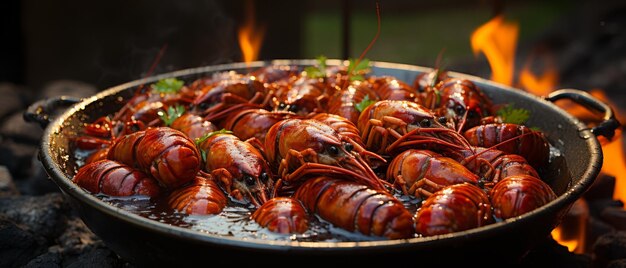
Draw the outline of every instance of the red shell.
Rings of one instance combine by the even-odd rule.
[[[495,216],[502,219],[506,219],[515,217],[531,211],[548,203],[556,198],[555,194],[549,186],[538,178],[526,175],[517,175],[515,176],[510,176],[498,182],[490,192],[491,200],[493,207]]]
[[[260,226],[268,228],[270,231],[283,234],[296,233],[304,233],[309,227],[308,213],[300,201],[296,199],[287,197],[276,197],[269,200],[255,211],[252,215],[251,218],[257,222]]]
[[[430,236],[451,233],[470,229],[486,225],[493,221],[490,202],[486,194],[479,188],[471,184],[464,183],[446,187],[430,196],[422,205],[416,216],[416,231],[424,236]]]
[[[160,194],[160,188],[155,180],[142,172],[120,163],[109,160],[102,160],[85,165],[81,168],[74,177],[74,182],[88,191],[95,194],[100,193],[112,196],[146,195],[154,198]]]
[[[192,215],[203,215],[216,214],[220,213],[227,204],[227,197],[214,181],[201,176],[197,176],[191,183],[172,192],[168,198],[168,203],[170,207],[184,213]]]
[[[391,239],[413,238],[415,231],[411,213],[404,207],[402,203],[385,191],[378,191],[367,188],[367,186],[350,181],[327,177],[317,177],[308,180],[295,192],[294,197],[300,200],[309,211],[317,213],[320,217],[339,227],[351,231],[358,231],[364,234],[385,237]]]

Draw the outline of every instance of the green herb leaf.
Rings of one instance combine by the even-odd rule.
[[[163,79],[152,85],[151,86],[153,92],[164,93],[175,93],[179,91],[183,86],[184,82],[175,78],[166,78],[168,79]]]
[[[199,145],[205,141],[209,138],[215,135],[220,134],[231,134],[234,132],[224,129],[222,129],[220,130],[207,133],[201,137],[196,139],[195,141],[196,145]]]
[[[371,100],[369,99],[369,95],[366,95],[364,99],[362,101],[355,105],[356,109],[360,112],[362,112],[366,108],[377,101],[373,100]]]
[[[170,126],[174,121],[185,113],[185,109],[184,107],[180,105],[175,105],[177,106],[171,106],[169,107],[167,112],[163,110],[159,110],[157,113],[166,126]]]
[[[321,55],[317,57],[317,59],[319,66],[320,70],[324,72],[326,71],[326,67],[327,67],[326,63],[327,57],[323,55]]]
[[[441,75],[444,71],[443,69],[439,68],[436,71],[435,75],[431,81],[430,86],[430,87],[434,88],[437,83],[438,82]]]
[[[357,63],[355,59],[349,59],[348,74],[350,81],[360,81],[364,80],[364,78],[363,74],[364,74],[370,71],[369,64],[370,63],[369,59],[364,59]]]
[[[321,55],[317,57],[318,65],[319,66],[310,66],[305,68],[305,72],[306,72],[308,77],[313,78],[322,78],[326,77],[326,67],[327,67],[326,63],[327,57],[323,56],[325,55]]]
[[[520,108],[516,109],[510,104],[503,107],[497,111],[497,115],[501,117],[503,123],[507,123],[516,124],[520,125],[525,123],[528,119],[530,117],[530,113],[528,110]]]
[[[201,156],[203,163],[206,163],[207,155],[206,151],[201,149],[200,150]]]
[[[530,127],[528,128],[534,131],[541,132],[543,132],[539,127],[533,126],[535,127]]]

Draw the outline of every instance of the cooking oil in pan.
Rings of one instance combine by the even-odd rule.
[[[113,197],[105,195],[97,195],[100,199],[112,205],[141,216],[162,223],[189,229],[208,234],[213,235],[246,239],[256,239],[280,241],[303,241],[311,242],[315,241],[330,242],[382,240],[386,238],[366,236],[356,232],[351,232],[338,228],[314,215],[310,217],[310,227],[305,233],[288,235],[276,234],[260,226],[249,218],[254,211],[253,205],[246,206],[238,202],[231,200],[222,212],[216,215],[200,216],[188,215],[177,212],[169,207],[166,200],[167,194],[163,197],[155,200],[143,196],[121,197]],[[571,178],[564,158],[558,149],[551,146],[550,165],[543,170],[538,170],[541,176],[553,189],[559,195],[565,192],[571,182]],[[404,204],[407,209],[414,215],[418,211],[423,199],[411,197],[402,194],[398,191],[394,191],[394,196]],[[87,154],[78,150],[74,154],[77,166],[82,166],[83,160]]]

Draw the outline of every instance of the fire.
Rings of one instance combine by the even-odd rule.
[[[262,25],[258,25],[255,21],[254,0],[247,0],[245,5],[246,9],[245,16],[246,19],[243,25],[239,28],[238,33],[238,38],[243,57],[244,62],[249,63],[258,59],[259,53],[262,43],[265,32],[265,27]]]
[[[575,252],[578,247],[579,244],[577,239],[564,239],[562,233],[562,228],[561,226],[557,226],[551,233],[552,237],[560,244],[563,246],[567,247],[570,252]]]
[[[626,202],[626,154],[622,145],[624,144],[622,132],[619,128],[612,142],[603,142],[602,146],[604,161],[601,171],[616,178],[616,182],[613,199],[621,200]],[[621,107],[610,101],[602,89],[595,89],[588,92],[593,96],[606,103],[613,108],[619,121],[624,123],[626,119],[626,112],[617,108]]]
[[[490,65],[492,72],[491,80],[508,85],[512,85],[513,80],[515,52],[516,48],[518,32],[518,27],[517,23],[505,22],[502,15],[497,16],[474,31],[471,36],[471,44],[473,52],[476,56],[480,51],[484,53]]]
[[[492,80],[508,85],[514,85],[514,64],[518,27],[516,23],[505,22],[503,16],[499,15],[476,29],[471,37],[471,44],[474,54],[484,53],[492,70]],[[612,142],[602,142],[602,148],[605,160],[601,172],[616,177],[616,183],[614,198],[626,201],[626,158],[620,129]],[[531,69],[532,57],[528,60],[519,74],[518,81],[518,86],[530,92],[540,96],[546,96],[558,86],[558,73],[551,57],[543,57],[543,73],[535,74]],[[564,226],[560,225],[552,231],[552,237],[562,245],[568,247],[569,251],[580,253],[584,239],[584,230],[580,230],[576,238],[572,234],[564,235]],[[586,113],[587,118],[593,115],[579,106],[566,103],[559,103],[559,105],[573,115],[580,117]],[[602,90],[595,89],[589,92],[595,97],[606,102],[613,108],[620,107],[609,101]],[[626,112],[616,110],[618,119],[622,116],[626,118]],[[621,122],[626,119],[622,118]]]
[[[558,82],[558,74],[556,69],[553,63],[552,58],[548,57],[546,61],[544,73],[539,76],[536,75],[531,71],[532,61],[529,57],[529,59],[524,66],[519,75],[519,85],[530,92],[535,94],[539,96],[545,96],[555,89]]]

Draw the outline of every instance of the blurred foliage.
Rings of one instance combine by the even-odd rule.
[[[381,11],[381,33],[379,39],[366,56],[372,60],[404,63],[428,66],[434,66],[438,54],[443,50],[445,61],[473,58],[469,40],[471,33],[478,27],[489,20],[493,14],[492,7],[483,1],[446,1],[442,4],[423,7],[418,3],[408,7],[386,7],[383,0]],[[303,57],[314,58],[322,53],[330,58],[341,58],[341,5],[336,3],[334,7],[312,8],[304,20],[303,45]],[[573,6],[571,1],[514,1],[503,9],[505,20],[512,22],[517,22],[520,28],[519,37],[520,42],[534,37]],[[351,34],[351,57],[358,57],[376,33],[376,17],[373,3],[352,1]],[[397,0],[388,4],[397,4]],[[367,5],[371,6],[368,11]]]

